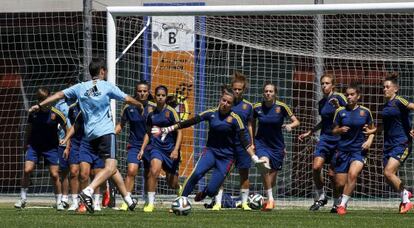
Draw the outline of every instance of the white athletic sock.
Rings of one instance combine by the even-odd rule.
[[[89,187],[87,187],[81,191],[83,192],[83,193],[90,197],[92,197],[92,195],[94,191],[91,187],[87,186]]]
[[[64,202],[68,202],[69,198],[68,195],[62,195],[62,201]]]
[[[241,199],[242,203],[247,203],[248,198],[249,194],[249,189],[241,189],[240,191],[241,195]]]
[[[351,197],[343,194],[342,197],[341,203],[340,206],[345,207],[347,207],[347,204],[349,200]]]
[[[272,190],[272,188],[271,188],[267,190],[266,189],[268,200],[269,201],[274,201]]]
[[[402,191],[401,190],[400,196],[401,194],[401,198],[403,203],[407,203],[410,202],[409,195],[408,191],[405,189]]]
[[[219,189],[219,190],[216,196],[215,197],[215,204],[219,204],[221,205],[223,193],[223,189]]]
[[[148,204],[154,204],[155,200],[155,192],[148,192]]]
[[[74,205],[78,204],[78,194],[72,194],[72,204],[76,204]]]
[[[101,195],[102,194],[94,194],[94,202],[95,204],[99,204],[100,203]]]
[[[124,200],[127,204],[129,206],[133,204],[133,200],[132,199],[130,191],[129,193],[128,191],[125,197],[123,197]]]
[[[323,200],[325,196],[325,194],[323,188],[321,189],[316,189],[315,192],[315,198],[313,199],[318,200]]]
[[[27,194],[28,188],[21,188],[21,198],[22,200],[26,200],[27,198]]]
[[[60,204],[62,200],[62,194],[55,194],[56,204]]]

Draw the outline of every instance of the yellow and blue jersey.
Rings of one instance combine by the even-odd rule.
[[[323,98],[319,101],[318,106],[319,115],[321,116],[321,125],[322,123],[321,129],[320,136],[322,139],[333,140],[339,140],[340,137],[332,134],[334,116],[337,108],[329,102],[331,101],[329,100],[336,99],[337,99],[340,106],[345,106],[347,103],[346,99],[344,95],[340,93],[335,92],[331,95]]]
[[[236,142],[240,136],[241,131],[247,134],[243,134],[244,140],[250,141],[240,116],[233,112],[224,115],[219,112],[218,108],[213,108],[215,109],[210,109],[199,114],[199,121],[206,121],[209,123],[209,127],[208,138],[206,146],[211,150],[218,156],[227,157],[233,158],[235,151]]]
[[[256,147],[264,147],[268,148],[272,150],[281,152],[285,149],[285,145],[282,130],[282,126],[284,122],[285,118],[293,116],[293,114],[290,108],[284,103],[280,101],[276,101],[271,107],[267,107],[264,103],[258,103],[254,105],[254,118],[258,120],[258,127],[257,132],[255,138],[255,143]]]
[[[341,107],[337,109],[335,114],[334,121],[334,125],[339,127],[346,126],[350,128],[347,132],[340,135],[340,139],[338,143],[338,150],[341,152],[358,152],[362,150],[362,146],[365,141],[365,135],[363,132],[363,128],[366,124],[370,125],[374,122],[370,109],[360,105],[351,111],[345,107]]]
[[[180,119],[175,109],[167,105],[166,107],[161,110],[155,109],[148,114],[147,121],[147,129],[151,129],[152,126],[157,126],[161,128],[170,126],[179,123]],[[174,132],[169,134],[168,133],[163,142],[161,139],[161,136],[156,137],[151,134],[151,144],[152,148],[161,150],[166,151],[169,153],[174,149],[176,140],[176,133]]]
[[[253,119],[253,107],[251,103],[244,99],[239,102],[234,104],[233,108],[232,106],[232,111],[237,114],[240,118],[244,126],[246,127],[249,121]],[[235,142],[236,146],[242,145],[241,144],[239,137],[236,137],[236,141]]]
[[[411,122],[409,116],[410,111],[407,106],[408,106],[409,102],[405,99],[397,95],[395,98],[386,102],[382,111],[383,122],[384,126],[384,147],[385,149],[393,147],[399,145],[403,144],[408,145],[412,141],[411,137],[409,133],[411,129]]]
[[[66,118],[63,113],[54,107],[52,107],[45,111],[34,112],[29,114],[28,122],[32,127],[31,134],[28,142],[30,146],[36,150],[45,151],[59,147],[58,126],[59,125],[66,127]]]
[[[143,139],[147,131],[146,126],[146,121],[148,114],[154,110],[157,104],[149,101],[144,104],[144,111],[140,110],[136,107],[131,105],[125,105],[121,113],[121,122],[124,126],[128,121],[130,130],[129,133],[129,145],[134,146],[132,147],[140,148],[143,142]]]

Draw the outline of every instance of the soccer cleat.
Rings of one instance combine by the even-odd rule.
[[[143,211],[149,213],[153,212],[155,208],[154,205],[155,204],[146,204],[148,205],[144,206]]]
[[[220,211],[221,209],[221,204],[217,203],[218,204],[214,204],[213,208],[212,206],[212,211]]]
[[[137,206],[138,200],[136,199],[132,199],[133,203],[132,204],[128,206],[128,208],[130,211],[134,211],[136,206]]]
[[[62,206],[63,204],[64,209],[68,209],[69,207],[69,203],[66,201],[61,201]]]
[[[270,201],[268,201],[266,202],[261,210],[264,211],[272,211],[270,210],[274,209],[275,205],[274,200]]]
[[[102,207],[106,208],[107,207],[109,206],[110,200],[110,192],[108,187],[104,194],[102,200]]]
[[[79,205],[80,204],[72,203],[68,209],[68,211],[76,211]]]
[[[340,206],[337,206],[336,211],[337,209],[337,214],[339,215],[343,215],[347,214],[347,210],[346,207],[342,206],[338,205]]]
[[[14,205],[14,207],[18,209],[22,209],[25,208],[26,204],[26,200],[22,199],[18,200]]]
[[[315,201],[313,205],[308,209],[311,211],[316,211],[320,209],[322,207],[326,205],[328,201],[327,199],[322,199],[324,200],[319,200]]]
[[[84,204],[82,203],[81,202],[76,210],[77,213],[86,213],[87,211],[87,210]]]
[[[100,202],[95,202],[94,209],[94,211],[101,211],[102,210]]]
[[[241,206],[242,210],[247,211],[251,211],[252,210],[249,206],[247,202],[245,202],[241,204]]]
[[[206,196],[207,195],[203,192],[198,192],[195,197],[194,200],[194,201],[198,202],[204,200]]]
[[[402,201],[399,206],[399,213],[401,213],[403,206],[404,208],[404,204]],[[413,195],[412,194],[411,192],[408,192],[408,198],[411,199]]]
[[[122,211],[127,211],[128,210],[128,206],[126,202],[123,202],[120,208],[118,209]]]
[[[87,195],[82,191],[81,192],[79,195],[79,197],[81,201],[85,206],[88,212],[90,213],[94,213],[94,209],[93,205],[94,205],[92,197]]]
[[[400,212],[398,213],[403,214],[405,214],[406,213],[413,208],[413,204],[410,202],[406,202],[408,203],[403,203],[400,208]]]
[[[330,213],[337,213],[337,206],[335,205],[333,205],[330,211]]]
[[[58,203],[56,206],[56,210],[59,211],[64,211],[65,209],[63,203],[61,202],[62,203]]]

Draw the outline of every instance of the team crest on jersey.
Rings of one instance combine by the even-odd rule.
[[[361,117],[365,116],[365,111],[361,110],[360,111],[359,113]]]
[[[54,113],[52,113],[50,118],[52,119],[50,120],[56,120],[56,114]]]
[[[247,110],[248,106],[247,104],[243,104],[242,107],[243,110]]]
[[[165,113],[165,117],[168,118],[170,117],[170,111],[166,111]]]
[[[279,106],[275,108],[276,113],[280,113],[281,112],[281,108]]]
[[[226,118],[226,122],[228,123],[232,123],[233,117],[229,116]]]

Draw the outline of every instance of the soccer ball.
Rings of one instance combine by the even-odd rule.
[[[249,196],[248,200],[248,204],[251,209],[255,210],[259,210],[263,207],[264,203],[264,199],[262,195],[258,194],[253,194]]]
[[[187,197],[184,197],[182,196],[175,199],[171,206],[172,211],[177,215],[188,215],[191,211],[191,207],[192,209],[190,202],[189,202]]]

